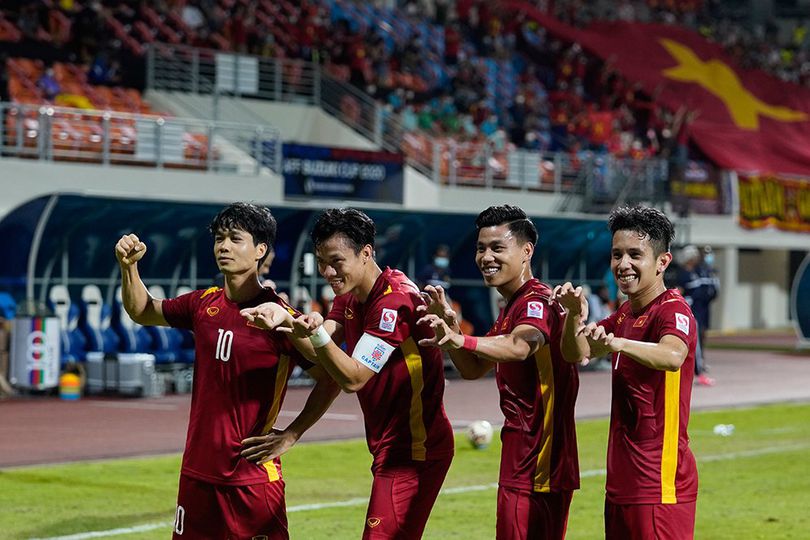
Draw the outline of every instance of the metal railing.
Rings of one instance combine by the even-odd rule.
[[[196,170],[246,175],[258,175],[262,166],[280,171],[281,148],[278,131],[265,126],[239,124],[72,108],[0,103],[0,156],[19,157],[51,161],[67,161],[116,165],[129,165]]]
[[[667,165],[664,160],[652,159],[636,161],[618,159],[609,155],[579,158],[563,153],[541,153],[507,147],[499,148],[490,141],[465,142],[449,138],[439,138],[418,130],[407,130],[402,117],[343,79],[338,68],[334,70],[299,60],[265,58],[178,46],[159,44],[149,48],[147,66],[147,85],[153,89],[205,94],[256,97],[275,101],[305,103],[318,106],[382,148],[403,153],[407,163],[438,184],[452,186],[471,186],[569,194],[586,197],[576,204],[578,212],[598,207],[603,196],[623,197],[628,202],[640,195],[657,194],[666,181]]]

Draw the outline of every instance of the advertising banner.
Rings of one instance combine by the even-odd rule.
[[[381,202],[401,204],[403,200],[403,155],[396,153],[347,149],[284,143],[283,148],[283,170],[286,198],[329,199]]]
[[[789,179],[773,176],[739,175],[739,212],[741,225],[747,228],[756,229],[772,226],[785,231],[802,232],[810,232],[810,181],[799,179]]]

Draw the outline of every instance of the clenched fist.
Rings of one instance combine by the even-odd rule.
[[[142,259],[147,249],[146,245],[134,234],[129,234],[121,237],[116,244],[115,249],[116,257],[122,267],[127,267],[132,265]]]

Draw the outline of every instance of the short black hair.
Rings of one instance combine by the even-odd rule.
[[[311,239],[316,248],[337,234],[343,235],[350,243],[357,254],[366,245],[375,246],[376,227],[370,217],[360,210],[352,208],[327,209],[319,215],[311,232]]]
[[[535,226],[524,211],[519,207],[511,205],[499,205],[497,206],[491,206],[479,214],[475,223],[478,231],[486,227],[497,226],[503,224],[508,224],[511,232],[525,242],[529,242],[536,246],[538,238],[538,232]]]
[[[668,217],[658,209],[642,206],[623,206],[613,210],[608,219],[608,226],[612,235],[618,231],[629,230],[648,237],[656,256],[670,251],[670,246],[676,236],[674,226]]]
[[[258,261],[259,268],[273,247],[277,231],[277,223],[270,210],[265,207],[243,202],[236,202],[222,209],[213,219],[209,225],[209,231],[214,238],[219,231],[240,230],[250,233],[256,246],[261,243],[265,243],[268,249],[264,257]]]

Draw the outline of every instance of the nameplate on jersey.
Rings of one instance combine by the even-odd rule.
[[[392,309],[383,308],[379,324],[379,329],[386,332],[393,332],[396,326],[397,316],[397,311]]]
[[[378,374],[382,368],[387,362],[395,348],[380,338],[364,333],[355,347],[351,357]]]
[[[682,332],[687,335],[689,335],[689,318],[687,315],[680,313],[675,313],[676,329]]]
[[[529,317],[542,319],[544,315],[544,306],[542,302],[532,301],[527,303],[527,316]]]

